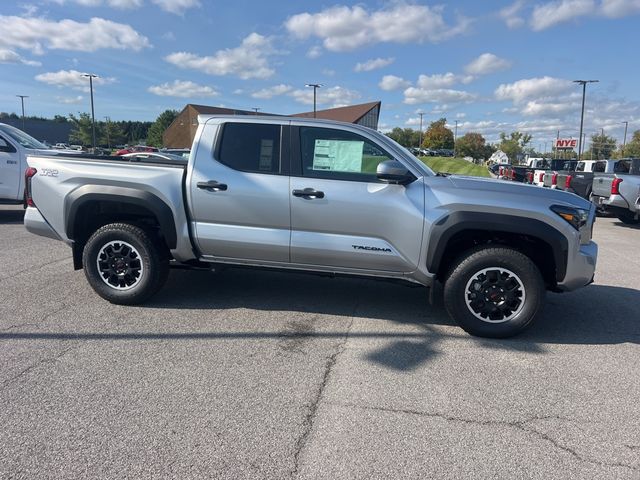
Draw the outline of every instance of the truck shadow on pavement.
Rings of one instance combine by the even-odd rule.
[[[21,223],[23,222],[24,214],[25,212],[23,208],[16,209],[15,210],[13,206],[10,210],[5,206],[0,206],[0,225]]]
[[[592,285],[573,293],[547,295],[547,302],[533,328],[514,338],[501,340],[476,338],[468,335],[454,324],[442,306],[429,306],[425,288],[415,288],[379,281],[348,278],[319,278],[309,275],[236,269],[230,269],[216,273],[197,271],[173,271],[164,289],[147,304],[137,307],[126,307],[134,318],[138,309],[146,316],[156,308],[158,323],[150,323],[150,329],[127,331],[109,329],[99,333],[1,331],[0,340],[68,340],[72,341],[167,340],[240,341],[250,339],[275,341],[285,354],[304,353],[306,342],[332,338],[340,342],[362,339],[367,345],[362,354],[364,360],[398,371],[411,371],[441,355],[463,348],[476,355],[484,349],[499,349],[535,355],[548,353],[554,344],[583,345],[604,345],[626,343],[640,343],[640,290],[602,285]],[[223,330],[211,328],[217,317],[228,312],[238,319],[238,328]],[[183,322],[175,323],[176,315],[169,310],[198,310],[202,312],[185,314]],[[292,319],[284,323],[278,321],[277,312],[285,312]],[[252,310],[270,313],[263,320]],[[251,322],[266,322],[261,326],[252,327]]]

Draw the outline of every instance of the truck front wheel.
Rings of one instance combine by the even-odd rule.
[[[113,223],[101,227],[88,239],[83,252],[83,264],[86,277],[93,289],[103,298],[113,303],[129,305],[142,303],[156,293],[163,285],[167,279],[169,268],[168,258],[159,244],[143,229],[135,225],[122,223]]]
[[[543,303],[545,292],[545,285],[539,270],[528,257],[516,250],[506,247],[491,247],[483,246],[466,252],[454,263],[446,280],[444,288],[444,305],[449,314],[464,330],[473,335],[484,337],[503,338],[513,336],[523,331],[532,324]]]

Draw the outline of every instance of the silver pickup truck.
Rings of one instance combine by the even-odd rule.
[[[65,241],[72,249],[75,269],[84,268],[87,280],[101,297],[118,304],[142,303],[162,288],[171,264],[199,267],[226,264],[401,280],[430,287],[443,283],[444,307],[469,334],[492,337],[510,337],[529,326],[542,306],[545,290],[569,291],[589,284],[593,280],[598,246],[591,240],[595,211],[591,203],[567,193],[496,180],[435,174],[403,147],[376,131],[353,124],[284,117],[201,116],[188,162],[127,162],[120,159],[31,156],[28,160],[25,226],[31,232]]]
[[[616,215],[625,224],[640,224],[640,159],[622,159],[617,161],[612,174],[596,174],[593,181],[593,189],[592,200],[595,204]]]

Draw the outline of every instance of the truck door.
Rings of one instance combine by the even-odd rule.
[[[417,267],[421,248],[424,213],[424,186],[421,178],[405,186],[383,183],[376,177],[376,166],[383,161],[393,159],[383,148],[363,135],[346,130],[302,126],[291,128],[292,148],[291,204],[291,263],[336,267],[346,270],[372,270],[392,272],[410,272]]]
[[[16,149],[5,137],[0,135],[0,199],[9,200],[18,200],[20,197],[20,191],[21,176],[23,173],[20,168],[20,160],[19,155]]]
[[[205,259],[233,259],[241,261],[289,262],[290,221],[289,200],[289,125],[282,126],[278,123],[254,123],[228,122],[219,126],[205,125],[202,138],[199,142],[189,180],[191,221],[196,242]],[[207,134],[213,136],[217,132],[216,138],[206,139]]]

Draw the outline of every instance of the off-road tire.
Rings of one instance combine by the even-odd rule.
[[[104,226],[94,232],[85,245],[83,253],[83,264],[86,277],[89,283],[97,294],[114,304],[132,305],[142,303],[158,292],[167,279],[169,271],[169,259],[164,245],[141,227],[125,223],[112,223]],[[141,274],[131,281],[131,286],[124,285],[124,289],[109,285],[104,275],[101,275],[98,264],[98,257],[106,246],[110,244],[118,244],[119,241],[134,248],[135,258],[140,258],[138,263]]]
[[[541,273],[529,257],[512,248],[504,247],[481,246],[464,252],[452,265],[446,278],[444,288],[444,304],[447,311],[454,321],[469,334],[482,337],[505,338],[519,334],[531,326],[544,302],[545,286]],[[516,291],[523,293],[524,299],[510,315],[505,315],[503,320],[480,319],[475,315],[481,315],[481,312],[473,312],[473,306],[466,304],[474,293],[471,286],[479,273],[486,269],[514,273],[513,283],[523,286]],[[479,301],[486,306],[491,309],[491,302]],[[509,274],[505,274],[509,279]]]

